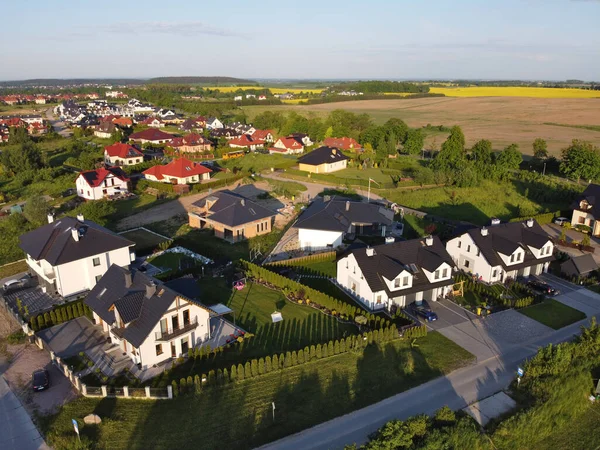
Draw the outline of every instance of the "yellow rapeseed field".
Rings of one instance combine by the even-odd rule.
[[[276,88],[268,87],[273,94],[277,94],[290,93],[296,94],[301,92],[308,93],[317,94],[323,91],[321,89],[299,88]],[[224,93],[234,92],[239,89],[246,90],[251,89],[255,89],[268,88],[261,86],[214,86],[210,87],[206,87],[206,89],[218,89]]]
[[[472,86],[468,87],[431,87],[430,93],[442,93],[449,97],[489,97],[493,96],[498,97],[524,97],[547,98],[596,98],[600,97],[600,91],[577,89],[560,88],[526,87],[485,87]]]

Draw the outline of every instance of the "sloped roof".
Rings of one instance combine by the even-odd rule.
[[[136,148],[129,144],[123,143],[116,143],[105,147],[105,151],[109,157],[118,157],[123,159],[143,156],[143,153]]]
[[[211,144],[209,140],[198,134],[194,133],[191,133],[187,135],[182,137],[178,137],[171,140],[170,146],[174,147],[178,147],[186,145],[187,146],[191,146]]]
[[[213,172],[212,170],[201,164],[191,161],[186,158],[182,157],[173,160],[165,166],[157,165],[152,167],[143,172],[144,175],[153,175],[159,180],[167,176],[179,178],[186,178],[191,176],[200,175]]]
[[[349,159],[344,155],[338,149],[326,146],[322,146],[299,158],[298,163],[316,166],[323,164],[330,164]]]
[[[339,138],[329,137],[331,138],[325,138],[323,142],[324,146],[334,147],[340,149],[346,150],[357,149],[361,148],[361,146],[355,139],[347,137],[343,137]]]
[[[182,298],[205,309],[212,316],[216,315],[210,309],[179,294],[163,284],[156,284],[151,278],[140,272],[125,269],[113,264],[87,296],[84,302],[108,324],[114,324],[115,320],[114,311],[110,309],[113,305],[127,326],[120,330],[120,335],[135,347],[139,347],[145,340],[177,297]]]
[[[285,138],[281,138],[275,143],[281,142],[282,145],[287,149],[299,149],[303,148],[303,144],[294,138],[292,137],[283,137]]]
[[[569,260],[561,264],[561,267],[564,267],[568,265],[572,265],[577,273],[581,275],[586,274],[598,269],[598,265],[591,254],[584,254],[584,255],[573,257]]]
[[[82,222],[72,217],[64,217],[20,236],[20,241],[19,245],[22,250],[36,260],[45,260],[53,266],[59,265],[108,252],[112,250],[134,246],[134,243],[93,222],[86,220]],[[77,242],[72,236],[72,229],[81,230],[82,235]]]
[[[214,222],[220,223],[230,227],[234,227],[265,218],[275,216],[275,212],[270,210],[243,196],[228,190],[216,192],[210,196],[192,204],[200,208],[205,208],[207,199],[215,202],[208,209],[212,214],[206,218]]]
[[[152,141],[169,140],[173,138],[174,136],[158,129],[153,128],[149,128],[139,132],[131,134],[129,137],[130,140],[143,140]]]
[[[600,219],[600,185],[596,184],[589,184],[580,196],[578,196],[571,206],[572,209],[580,209],[580,202],[585,199],[592,208],[586,212],[590,213],[595,219]]]
[[[365,225],[378,224],[391,225],[393,218],[393,212],[375,204],[334,198],[327,201],[319,197],[301,214],[294,227],[299,228],[329,231],[336,231],[347,232],[351,224],[361,224]]]
[[[125,173],[121,168],[117,167],[109,167],[107,168],[103,167],[95,170],[85,171],[79,174],[83,177],[90,187],[99,187],[108,176],[112,175],[118,178],[123,181],[130,180]]]
[[[246,146],[258,145],[262,145],[266,142],[264,140],[257,137],[255,139],[254,135],[251,136],[246,134],[242,134],[242,135],[236,138],[232,139],[228,142],[229,145]]]

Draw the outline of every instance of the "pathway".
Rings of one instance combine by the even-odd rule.
[[[72,131],[68,128],[64,122],[56,118],[53,113],[53,108],[46,109],[46,118],[51,124],[55,132],[56,132],[63,137],[69,137],[72,135]]]

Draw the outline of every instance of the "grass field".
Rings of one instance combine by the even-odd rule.
[[[591,90],[560,88],[528,87],[497,87],[475,86],[467,87],[434,87],[430,88],[430,93],[439,93],[451,97],[488,97],[492,96],[507,97],[523,97],[546,98],[574,98],[578,99],[585,98],[600,98],[600,90]]]
[[[569,426],[559,428],[554,431],[550,437],[538,443],[540,449],[547,449],[592,450],[598,450],[600,443],[600,427],[598,426],[600,419],[600,404],[593,405],[583,414],[576,421],[572,421]]]
[[[124,449],[155,449],[188,448],[191,442],[204,449],[249,448],[274,440],[368,405],[447,373],[472,361],[472,355],[437,333],[429,333],[427,337],[418,339],[418,346],[412,347],[408,341],[395,341],[380,347],[372,345],[362,353],[350,352],[261,376],[257,378],[208,389],[196,396],[181,397],[171,401],[143,401],[111,399],[79,399],[64,406],[56,416],[41,420],[41,428],[54,448],[65,448],[69,442],[74,447],[75,439],[71,418],[78,421],[83,440],[92,440],[97,448]],[[103,418],[99,426],[84,425],[82,417],[93,412]],[[271,406],[273,401],[276,405],[276,416],[273,422]]]
[[[518,310],[520,313],[554,329],[559,329],[578,321],[585,319],[586,315],[584,313],[577,310],[552,299],[547,299],[542,303]]]
[[[146,230],[142,229],[137,229],[139,230],[134,230],[123,233],[120,233],[121,236],[132,241],[136,243],[135,250],[136,252],[141,253],[147,252],[152,250],[165,240],[159,236]]]
[[[304,93],[317,94],[321,93],[324,89],[304,88],[280,88],[264,86],[218,86],[214,87],[207,87],[204,89],[217,89],[224,93],[235,92],[240,89],[244,90],[257,89],[268,89],[274,94],[292,93],[295,94]]]

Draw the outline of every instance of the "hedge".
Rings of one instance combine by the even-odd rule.
[[[529,219],[535,219],[539,225],[550,224],[555,217],[559,217],[561,215],[561,211],[555,211],[557,212],[552,212],[534,215],[529,217],[525,217],[513,218],[508,221],[511,222],[520,222],[525,221]]]
[[[91,318],[92,313],[89,307],[83,303],[82,299],[66,304],[54,307],[52,310],[32,316],[29,321],[29,325],[33,331],[39,331],[82,316],[85,315]]]
[[[327,261],[327,262],[336,260],[337,254],[334,250],[329,252],[319,253],[311,255],[301,257],[293,258],[285,260],[272,262],[267,265],[275,266],[302,266],[307,263]]]

